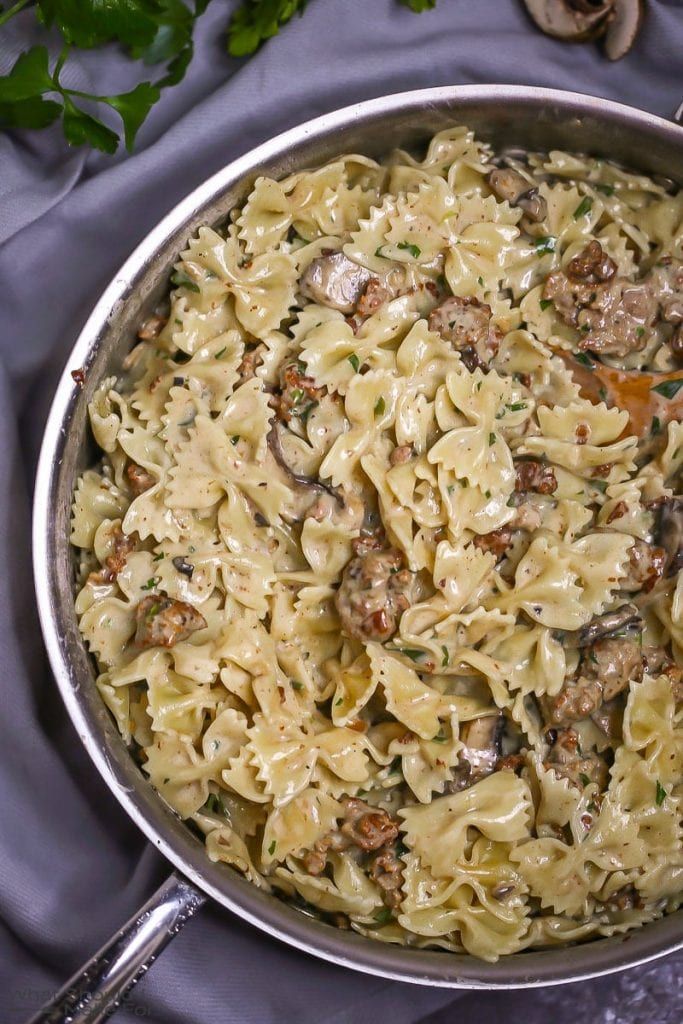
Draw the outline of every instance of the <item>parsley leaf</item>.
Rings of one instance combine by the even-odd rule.
[[[281,28],[297,14],[302,14],[309,0],[243,0],[241,5],[234,14],[231,20],[228,33],[228,51],[232,56],[241,57],[254,53],[263,42],[277,34]]]
[[[45,46],[35,46],[19,56],[8,75],[0,78],[0,103],[13,103],[33,98],[46,92],[52,91],[54,87],[48,66],[48,52]]]
[[[655,802],[658,807],[662,805],[666,797],[666,791],[659,780],[657,780],[656,785],[656,791]]]
[[[0,102],[0,128],[8,129],[15,128],[42,129],[52,124],[60,115],[63,109],[60,103],[36,96],[12,103],[6,103]]]
[[[589,195],[585,195],[573,213],[573,219],[576,220],[590,212],[593,204],[593,200]]]
[[[104,101],[120,115],[124,128],[124,136],[126,148],[131,152],[138,131],[148,115],[152,107],[160,99],[160,91],[159,87],[148,82],[142,82],[130,92],[117,95],[103,97]]]
[[[435,8],[437,0],[399,0],[400,4],[408,8],[415,13],[420,13]]]
[[[537,239],[535,245],[537,253],[540,255],[547,253],[554,252],[556,247],[557,239],[553,236],[546,236]]]
[[[403,242],[398,243],[397,248],[400,250],[404,250],[409,252],[411,256],[415,259],[419,258],[421,254],[421,249],[415,244],[403,241]]]
[[[198,293],[200,290],[196,282],[191,279],[184,271],[175,271],[171,276],[171,283],[177,287],[184,287],[189,290]]]
[[[67,95],[64,102],[63,127],[66,140],[71,145],[81,145],[88,142],[94,147],[110,154],[116,151],[118,144],[118,136],[103,123],[76,106]]]
[[[665,381],[651,388],[651,391],[658,393],[667,399],[673,399],[677,394],[683,385],[683,377],[677,378],[679,379]]]

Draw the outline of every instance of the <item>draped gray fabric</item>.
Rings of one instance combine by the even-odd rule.
[[[571,48],[534,32],[518,0],[440,0],[435,10],[418,16],[390,0],[312,0],[303,20],[297,19],[247,63],[226,58],[221,33],[233,3],[215,0],[199,24],[197,52],[185,82],[165,96],[143,128],[135,154],[110,157],[66,147],[56,126],[41,134],[0,135],[0,610],[4,624],[0,637],[0,1021],[10,1024],[24,1020],[153,890],[168,869],[125,816],[91,766],[61,706],[41,648],[31,582],[29,522],[32,479],[44,419],[59,372],[93,302],[129,252],[166,211],[199,182],[244,151],[300,121],[354,101],[411,88],[455,83],[504,82],[562,87],[613,98],[668,117],[683,97],[683,0],[649,0],[646,25],[633,52],[618,65],[609,64],[593,46]],[[501,1021],[677,1024],[683,1017],[683,997],[675,977],[682,958],[567,989],[515,994],[462,994],[386,982],[333,967],[279,945],[215,906],[204,910],[172,944],[116,1016],[124,1024],[141,1020],[211,1024],[287,1022],[337,1024],[365,1020],[439,1023],[476,1013],[483,1024]],[[67,84],[106,93],[131,87],[138,72],[112,50],[75,56]],[[8,70],[20,49],[36,36],[30,16],[20,15],[0,31],[0,73]]]

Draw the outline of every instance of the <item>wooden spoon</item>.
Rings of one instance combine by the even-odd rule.
[[[672,420],[679,421],[683,418],[683,370],[661,373],[653,373],[636,370],[620,370],[592,360],[592,368],[580,362],[570,353],[556,348],[555,353],[561,358],[572,374],[574,380],[580,387],[582,396],[595,404],[603,401],[607,404],[629,412],[629,424],[623,436],[630,434],[644,439],[652,432],[653,422],[662,428]]]

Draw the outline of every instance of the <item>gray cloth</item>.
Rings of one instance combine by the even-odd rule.
[[[41,649],[31,581],[29,524],[31,483],[45,415],[60,370],[93,302],[132,248],[175,202],[222,165],[281,130],[350,102],[410,88],[452,83],[512,82],[574,89],[616,99],[668,117],[682,99],[683,0],[650,0],[647,22],[634,50],[620,65],[610,65],[593,46],[571,47],[551,41],[532,29],[518,0],[439,0],[436,10],[416,16],[391,0],[312,0],[308,9],[248,62],[229,61],[222,49],[222,33],[231,4],[214,2],[200,22],[196,56],[185,82],[165,96],[142,130],[135,155],[110,157],[66,148],[56,127],[41,135],[0,135],[0,566],[2,700],[0,704],[0,1018],[6,1024],[23,1021],[153,890],[168,869],[122,812],[91,765],[63,711]],[[460,994],[387,982],[334,967],[279,945],[215,906],[204,910],[170,946],[115,1018],[125,1024],[140,1020],[210,1024],[288,1022],[441,1022],[476,1012],[480,1021],[581,1021],[668,1024],[683,1019],[683,1000],[674,975],[681,958],[566,990],[512,994]],[[132,86],[136,72],[113,51],[76,56],[68,84],[105,92]],[[7,71],[22,46],[36,35],[29,16],[21,15],[0,31],[0,72]]]

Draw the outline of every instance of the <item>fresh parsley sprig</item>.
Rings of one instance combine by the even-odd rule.
[[[24,10],[29,8],[41,24],[60,33],[63,43],[61,53],[52,66],[46,46],[36,45],[22,53],[8,74],[0,77],[0,129],[26,128],[43,129],[61,119],[64,134],[69,145],[88,144],[107,153],[115,153],[120,141],[118,133],[96,116],[96,105],[104,103],[120,116],[126,148],[132,149],[141,126],[164,89],[180,83],[193,56],[193,35],[196,22],[207,7],[209,0],[18,0],[0,13],[0,27]],[[65,87],[61,75],[71,49],[90,49],[110,43],[120,44],[131,58],[149,66],[166,64],[164,75],[156,81],[143,81],[129,92],[112,95],[93,94]],[[297,14],[302,15],[310,0],[242,0],[229,23],[226,46],[231,56],[244,57],[253,53]],[[438,0],[396,0],[416,13],[433,8]]]
[[[67,44],[50,72],[48,50],[43,46],[35,46],[20,55],[9,74],[0,79],[0,123],[18,127],[44,128],[51,124],[61,116],[66,139],[72,146],[87,143],[107,153],[115,153],[119,140],[118,134],[77,104],[77,100],[104,102],[117,112],[122,120],[126,145],[131,150],[137,131],[161,93],[159,87],[148,82],[141,83],[130,92],[116,95],[94,95],[65,87],[59,79],[70,49]]]

